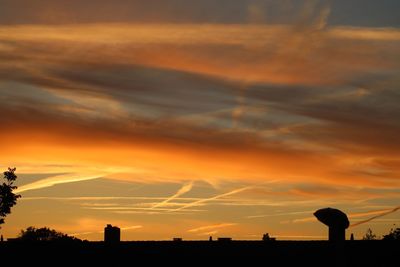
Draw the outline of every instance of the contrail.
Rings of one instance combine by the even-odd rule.
[[[223,224],[209,225],[200,227],[188,230],[188,232],[193,232],[191,233],[207,231],[211,230],[215,230],[221,228],[230,227],[228,226],[233,226],[238,225],[235,223],[221,223]]]
[[[59,175],[50,177],[37,181],[21,186],[16,190],[14,191],[17,193],[21,193],[26,191],[40,189],[49,187],[60,184],[77,182],[96,179],[103,177],[109,174],[110,173],[102,172],[104,173],[100,173],[84,174],[78,173]]]
[[[104,232],[102,229],[101,231],[97,231],[83,232],[71,233],[68,235],[75,236],[79,236],[93,234],[103,233]],[[135,226],[130,226],[119,228],[122,230],[133,230],[143,228],[143,226],[141,225],[133,225]]]
[[[185,184],[179,189],[177,193],[161,202],[156,204],[149,209],[154,209],[165,205],[167,203],[174,199],[179,197],[184,194],[190,191],[192,191],[191,190],[193,186],[193,181],[189,182],[191,183]]]
[[[388,215],[397,211],[400,210],[400,206],[396,207],[395,208],[377,215],[365,220],[358,222],[354,224],[350,225],[350,227],[354,227],[371,221],[378,218]]]
[[[122,230],[133,230],[143,228],[143,226],[141,225],[137,225],[133,226],[129,226],[120,228]]]
[[[224,197],[239,193],[241,192],[249,189],[253,187],[247,186],[249,187],[240,188],[226,193],[209,198],[199,200],[188,204],[178,208],[170,211],[171,212],[180,211],[180,210],[195,206],[197,206],[197,205],[211,201]]]

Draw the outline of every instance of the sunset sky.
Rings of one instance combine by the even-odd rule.
[[[210,236],[240,239],[259,239],[267,232],[278,239],[327,239],[327,228],[312,216],[318,208],[335,207],[347,213],[352,224],[386,213],[400,205],[400,0],[94,0],[0,0],[0,168],[16,167],[18,191],[22,196],[0,231],[7,238],[14,237],[27,226],[48,227],[89,240],[103,240],[103,228],[107,223],[122,227],[122,240],[161,240],[179,237],[203,241]],[[370,228],[378,235],[386,234],[395,225],[400,226],[400,211],[348,229],[347,234],[354,233],[358,239]]]

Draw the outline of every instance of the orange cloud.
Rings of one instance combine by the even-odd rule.
[[[400,170],[398,133],[400,129],[398,104],[399,68],[399,29],[378,29],[370,28],[326,27],[328,8],[298,25],[236,25],[108,24],[41,26],[0,26],[0,123],[4,129],[0,132],[1,164],[17,167],[24,174],[48,174],[48,178],[32,182],[21,181],[20,191],[29,196],[46,187],[103,177],[109,180],[157,185],[171,182],[185,186],[169,198],[162,198],[130,207],[116,203],[112,206],[81,206],[85,211],[111,213],[115,216],[185,214],[209,209],[212,203],[218,202],[224,209],[250,205],[260,210],[252,214],[241,214],[237,217],[269,218],[265,209],[293,206],[310,209],[317,205],[337,203],[350,205],[373,202],[375,198],[396,201]],[[192,189],[192,181],[200,184],[205,181],[219,191],[180,201],[182,194],[197,194],[202,188]],[[316,13],[312,4],[303,13]],[[247,199],[232,199],[237,195]]]

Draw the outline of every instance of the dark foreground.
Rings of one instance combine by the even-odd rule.
[[[269,242],[255,241],[229,241],[225,242],[217,241],[210,242],[200,241],[166,242],[122,242],[118,244],[110,245],[100,242],[84,242],[60,243],[44,242],[30,243],[8,242],[0,243],[0,255],[3,259],[8,257],[16,262],[27,261],[34,266],[49,266],[80,265],[85,262],[90,266],[102,265],[119,266],[145,266],[149,265],[182,266],[213,266],[217,265],[226,266],[332,266],[400,266],[400,242],[372,241],[347,241],[343,245],[334,244],[324,241],[273,241]]]

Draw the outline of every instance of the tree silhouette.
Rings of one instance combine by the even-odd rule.
[[[81,241],[81,240],[77,238],[72,236],[68,236],[68,235],[46,227],[38,228],[37,228],[30,226],[25,230],[21,230],[21,231],[17,239],[23,241]]]
[[[376,240],[376,235],[374,234],[370,228],[368,228],[366,233],[362,239],[365,240]]]
[[[389,234],[383,236],[383,240],[396,240],[400,241],[400,228],[395,228],[397,229],[391,229]]]
[[[7,215],[11,213],[11,209],[16,203],[18,198],[22,197],[13,193],[13,189],[14,191],[18,187],[13,184],[14,182],[17,178],[16,173],[15,175],[16,168],[9,168],[7,169],[9,170],[4,172],[4,176],[5,182],[3,182],[0,186],[0,225],[4,223],[4,219]]]

